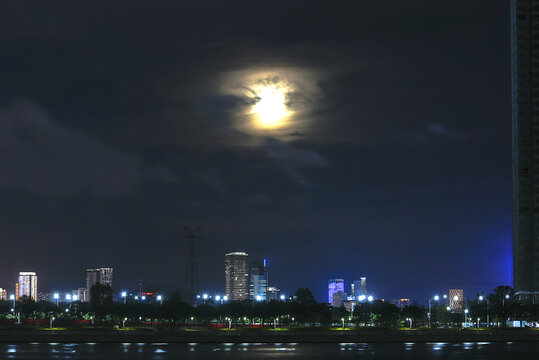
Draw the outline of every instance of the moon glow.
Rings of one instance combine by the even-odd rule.
[[[288,109],[286,103],[286,91],[283,89],[274,85],[265,85],[258,88],[254,89],[257,101],[251,108],[251,113],[255,118],[257,127],[268,129],[277,128],[283,125],[291,113]]]

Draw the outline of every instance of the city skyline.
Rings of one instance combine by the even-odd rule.
[[[253,259],[267,259],[271,267],[270,283],[287,293],[301,287],[310,288],[318,301],[327,298],[327,278],[369,279],[369,291],[390,298],[430,299],[435,289],[463,288],[465,294],[491,289],[500,284],[512,285],[511,182],[510,18],[508,2],[471,0],[463,3],[418,0],[412,5],[397,1],[339,4],[323,1],[288,1],[270,8],[258,2],[210,0],[204,3],[162,2],[151,4],[152,10],[138,2],[76,5],[59,11],[50,3],[27,7],[20,2],[6,2],[0,16],[0,40],[9,51],[0,61],[1,197],[0,236],[5,254],[0,267],[0,286],[10,288],[19,271],[29,269],[38,273],[40,289],[78,289],[84,286],[84,268],[114,267],[114,288],[148,284],[172,292],[183,288],[188,271],[188,239],[184,239],[184,224],[204,227],[203,239],[196,245],[199,288],[221,289],[223,281],[223,254],[241,248]]]

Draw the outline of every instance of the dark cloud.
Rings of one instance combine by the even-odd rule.
[[[78,130],[60,126],[51,119],[44,110],[32,102],[20,100],[0,110],[0,166],[3,170],[0,179],[0,186],[18,188],[44,195],[73,195],[78,192],[85,191],[109,195],[124,195],[135,190],[139,184],[153,177],[168,181],[174,180],[174,176],[164,168],[147,168],[135,154],[115,150],[89,135]]]

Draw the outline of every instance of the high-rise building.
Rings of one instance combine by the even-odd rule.
[[[460,313],[461,312],[462,312],[464,302],[463,291],[462,289],[449,289],[449,307],[451,311]]]
[[[268,287],[267,290],[266,296],[268,301],[275,300],[281,300],[281,290],[275,287]]]
[[[512,105],[512,135],[513,221],[513,285],[517,299],[521,302],[539,302],[539,115],[539,0],[510,0],[511,22],[511,83]]]
[[[334,294],[335,294],[340,291],[340,292],[344,293],[344,280],[342,279],[331,279],[329,280],[328,281],[328,303],[330,303],[333,307],[334,303]]]
[[[113,273],[113,268],[100,268],[96,269],[86,269],[86,283],[87,297],[89,297],[91,287],[98,282],[104,285],[109,285],[112,289]]]
[[[0,301],[3,300],[3,301],[7,301],[7,290],[2,288],[0,288]]]
[[[331,305],[335,307],[341,307],[346,300],[348,295],[342,291],[337,291],[337,292],[333,294]]]
[[[360,280],[353,281],[351,288],[352,290],[352,295],[356,300],[362,295],[366,296],[367,295],[366,282],[366,277],[361,277]]]
[[[267,275],[266,260],[262,261],[258,261],[253,263],[250,267],[250,272],[249,295],[250,299],[260,301],[265,301],[267,298]]]
[[[231,253],[225,254],[225,293],[229,300],[235,301],[240,300],[245,300],[249,298],[249,281],[248,254],[244,252],[233,252]]]
[[[86,288],[80,288],[78,289],[72,290],[72,297],[74,301],[87,302],[89,302],[89,299],[88,292]]]
[[[18,298],[25,296],[29,297],[35,301],[37,301],[37,276],[35,272],[19,272],[18,291]]]

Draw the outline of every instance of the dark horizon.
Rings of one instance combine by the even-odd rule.
[[[343,277],[347,284],[366,275],[368,290],[383,299],[410,298],[424,304],[431,296],[451,288],[463,288],[465,298],[512,282],[511,193],[511,124],[509,38],[509,4],[505,1],[472,1],[440,4],[421,0],[409,5],[395,0],[378,4],[353,4],[306,1],[272,2],[272,6],[244,1],[160,2],[149,7],[140,1],[82,4],[47,2],[29,6],[23,2],[3,4],[0,13],[0,43],[6,51],[0,58],[0,197],[2,204],[0,231],[4,254],[0,268],[0,288],[13,289],[19,271],[37,271],[40,289],[60,290],[84,287],[85,268],[114,267],[114,291],[137,287],[139,282],[170,290],[182,288],[186,274],[187,242],[183,238],[183,225],[202,226],[204,238],[198,248],[200,288],[224,292],[224,253],[245,250],[252,261],[267,259],[270,283],[289,295],[301,286],[311,289],[318,301],[327,301],[327,280]],[[287,123],[274,128],[261,128],[244,113],[261,100],[252,94],[261,82],[287,87]]]

